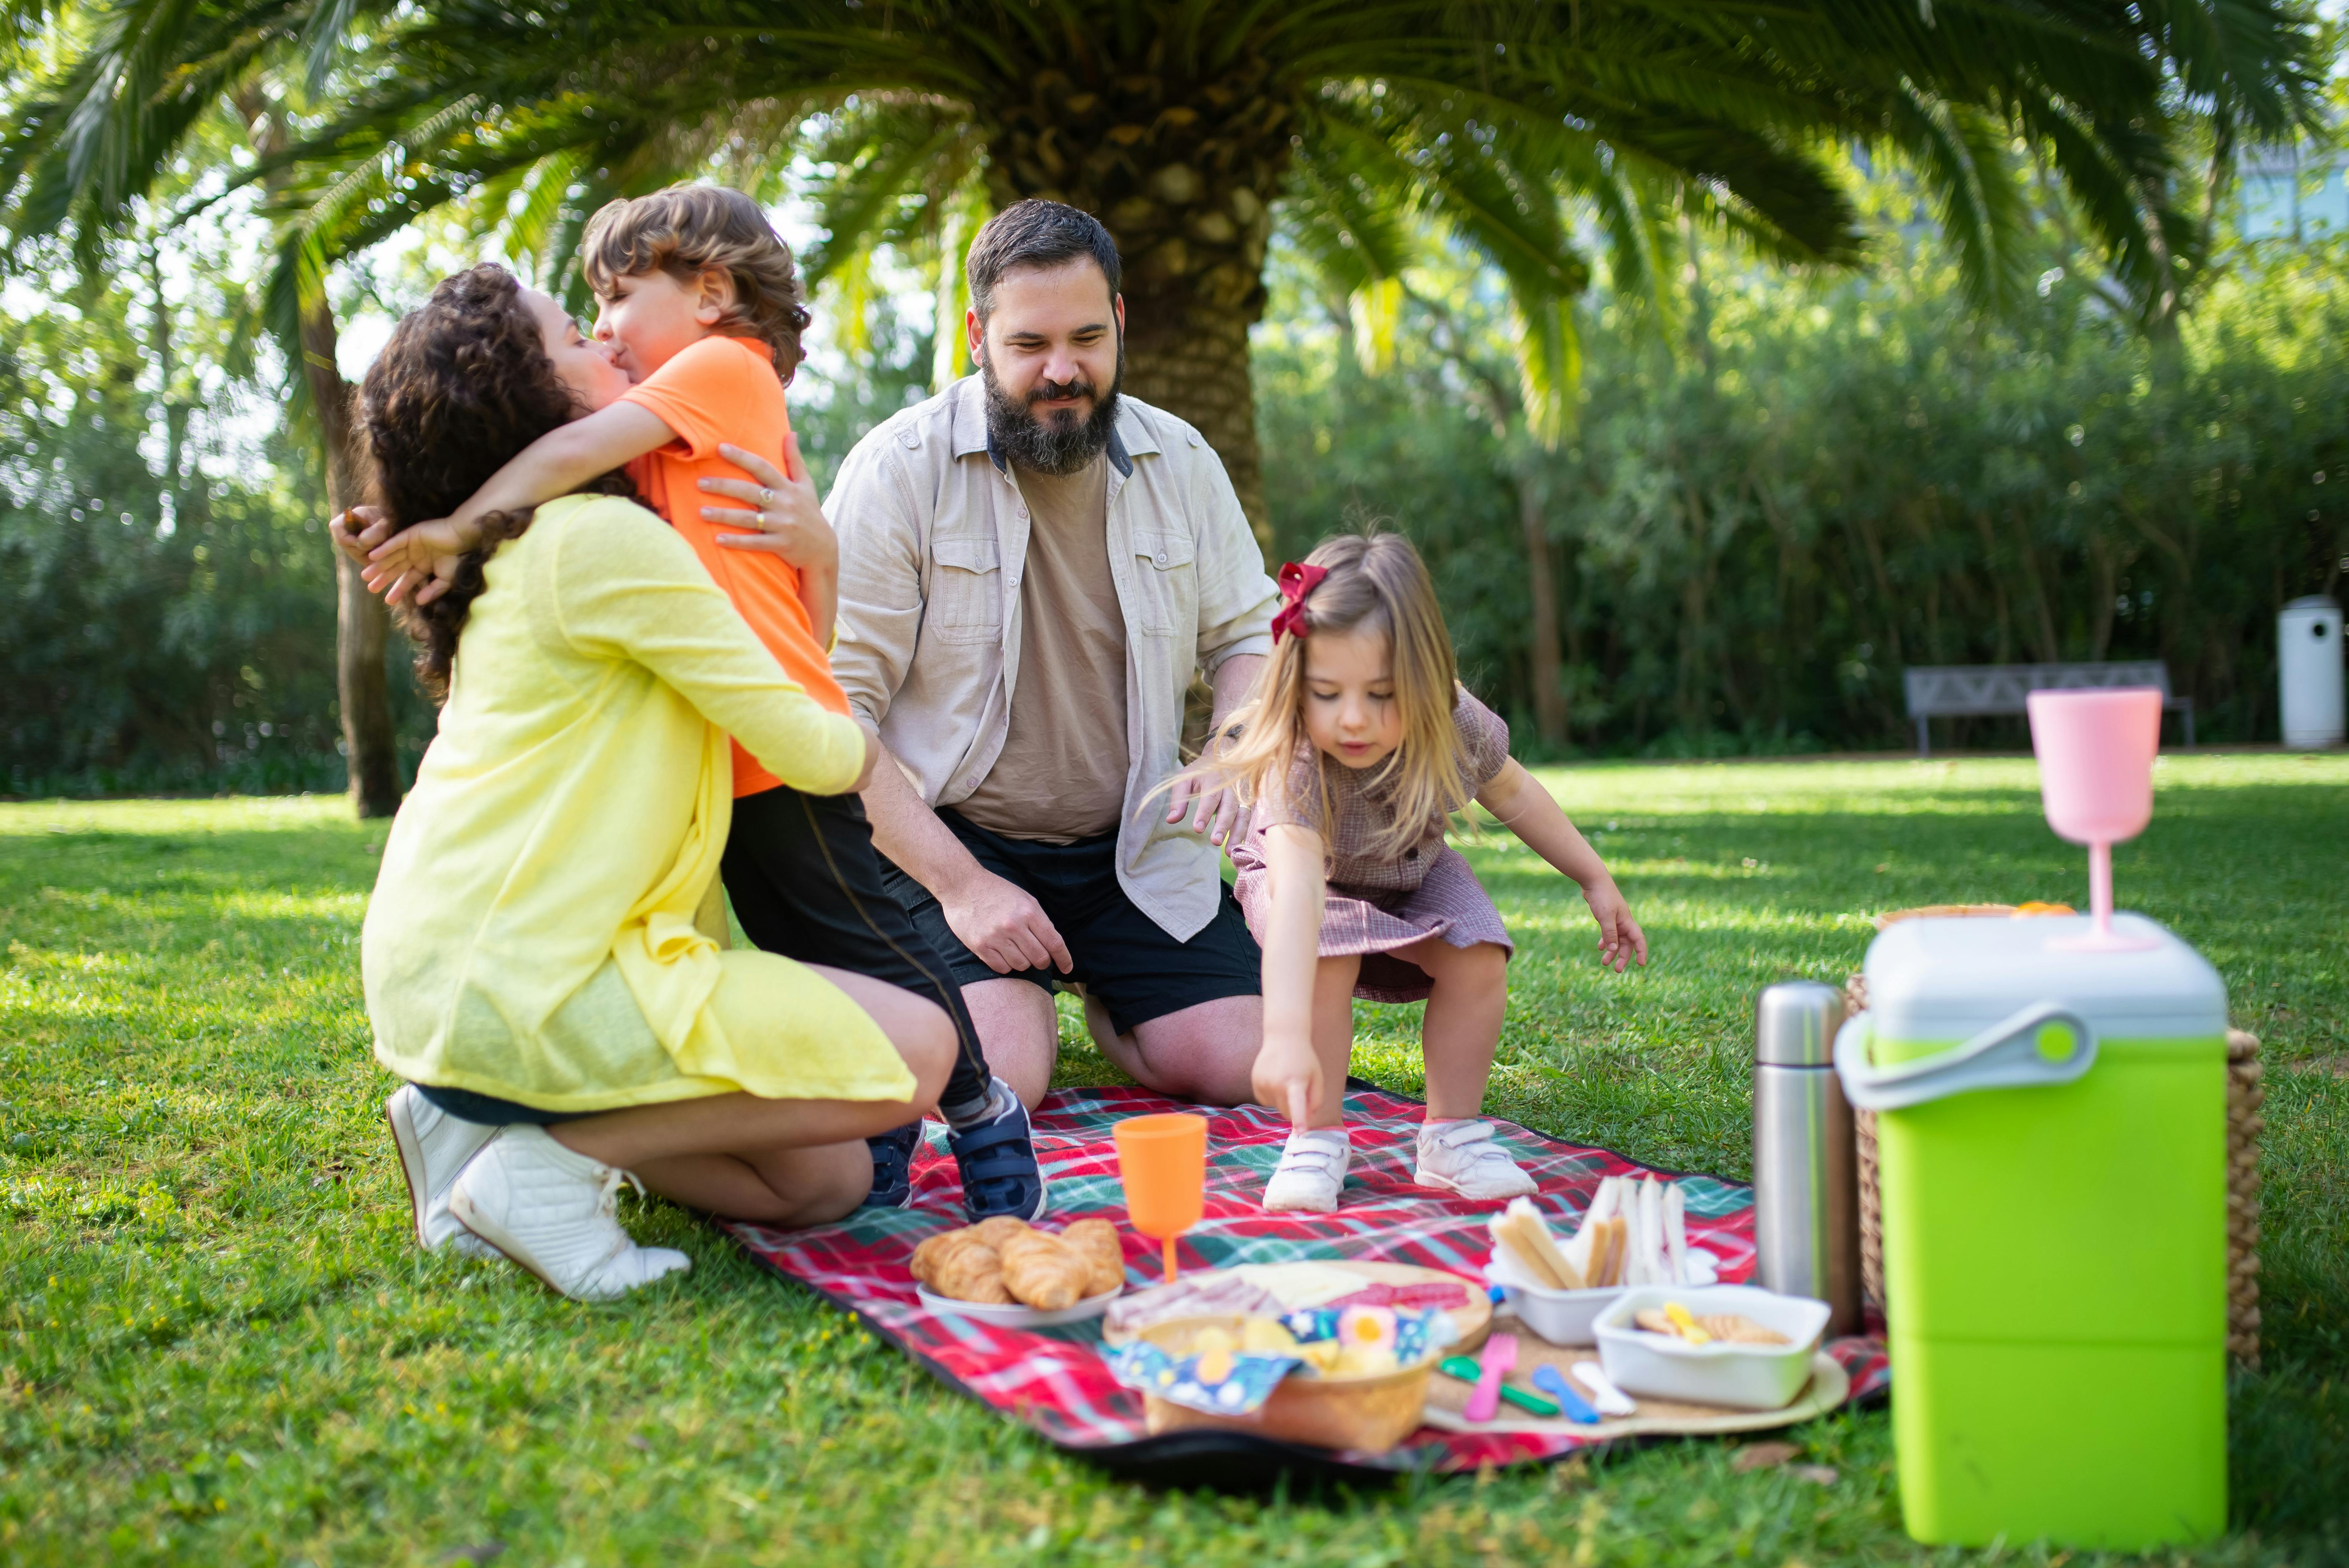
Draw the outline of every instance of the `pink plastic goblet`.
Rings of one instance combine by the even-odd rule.
[[[2152,808],[2152,769],[2158,748],[2162,695],[2152,687],[2100,690],[2042,690],[2027,694],[2026,707],[2041,778],[2044,810],[2051,827],[2063,838],[2089,847],[2092,924],[2087,934],[2060,941],[2060,946],[2092,951],[2127,951],[2155,945],[2150,940],[2127,937],[2113,930],[2111,844],[2135,837],[2148,824]]]

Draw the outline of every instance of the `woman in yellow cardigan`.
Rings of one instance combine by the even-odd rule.
[[[870,978],[751,951],[726,951],[697,924],[719,868],[731,808],[730,734],[782,780],[811,794],[854,791],[866,782],[878,745],[854,720],[823,710],[786,676],[678,537],[611,474],[585,492],[499,520],[446,593],[412,613],[424,678],[447,693],[437,732],[389,836],[362,936],[366,995],[379,1060],[409,1082],[388,1105],[424,1243],[497,1249],[574,1297],[605,1300],[688,1264],[682,1253],[636,1247],[614,1216],[617,1186],[630,1179],[692,1207],[786,1227],[839,1218],[863,1200],[872,1173],[865,1137],[897,1126],[939,1093],[952,1058],[952,1025],[936,1004]],[[553,301],[486,265],[449,278],[398,327],[362,387],[363,423],[383,508],[398,522],[445,516],[530,441],[625,392],[626,379]]]

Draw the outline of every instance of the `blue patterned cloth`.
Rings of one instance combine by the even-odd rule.
[[[1301,1357],[1279,1353],[1221,1352],[1212,1359],[1227,1365],[1220,1377],[1203,1376],[1202,1364],[1211,1358],[1197,1353],[1175,1356],[1145,1340],[1133,1340],[1105,1353],[1112,1373],[1122,1385],[1206,1414],[1228,1416],[1250,1414],[1262,1407],[1283,1378],[1305,1363]],[[1291,1312],[1278,1320],[1299,1344],[1338,1339],[1349,1320],[1363,1315],[1392,1321],[1392,1344],[1398,1366],[1413,1366],[1456,1336],[1456,1330],[1444,1312],[1319,1308]]]

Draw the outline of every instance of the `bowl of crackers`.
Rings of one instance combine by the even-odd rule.
[[[1605,1375],[1625,1391],[1661,1398],[1755,1410],[1780,1409],[1795,1399],[1810,1378],[1812,1356],[1831,1314],[1826,1303],[1743,1285],[1661,1286],[1630,1288],[1592,1325]]]
[[[1039,1230],[1016,1218],[999,1217],[926,1238],[916,1250],[911,1264],[921,1303],[933,1312],[955,1314],[1000,1326],[1047,1327],[1097,1318],[1123,1290],[1125,1280],[1123,1243],[1116,1225],[1102,1218],[1079,1220],[1058,1233]]]

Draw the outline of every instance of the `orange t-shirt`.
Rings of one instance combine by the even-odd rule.
[[[699,516],[703,504],[739,507],[743,503],[700,491],[695,482],[704,477],[742,480],[751,477],[717,454],[721,440],[750,450],[781,468],[789,424],[783,387],[766,346],[755,339],[712,335],[679,352],[623,397],[656,413],[676,434],[677,440],[628,464],[628,472],[648,505],[675,527],[786,674],[824,708],[845,715],[850,708],[802,603],[798,571],[771,553],[722,549],[715,542],[721,533],[751,531],[709,523]],[[737,742],[733,743],[734,794],[739,797],[778,787],[780,781]]]

